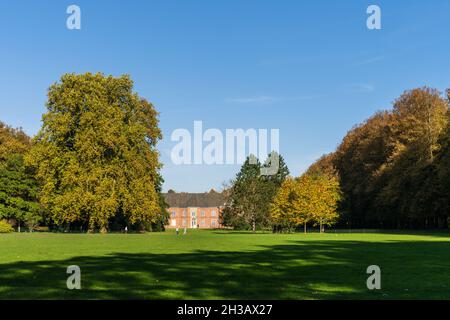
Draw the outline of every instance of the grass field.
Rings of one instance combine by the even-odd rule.
[[[177,237],[173,231],[148,234],[26,234],[12,234],[0,235],[0,299],[7,299],[450,299],[450,234],[309,234],[254,234],[243,232],[189,230],[188,235]],[[82,276],[82,290],[68,290],[66,286],[66,268],[70,265],[80,265]],[[373,264],[380,265],[382,290],[368,290],[366,286],[366,267]]]

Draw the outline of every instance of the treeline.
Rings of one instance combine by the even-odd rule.
[[[87,73],[82,75],[70,74],[63,75],[60,82],[53,84],[48,90],[47,112],[42,118],[43,126],[33,141],[22,132],[0,123],[0,218],[14,224],[19,228],[23,220],[31,231],[38,225],[44,225],[54,229],[99,232],[122,229],[127,225],[129,229],[142,230],[162,230],[168,219],[168,213],[161,192],[163,180],[159,172],[160,164],[156,144],[161,138],[161,132],[158,126],[158,114],[153,105],[133,92],[133,81],[127,76],[116,77]]]
[[[445,98],[437,90],[425,87],[406,92],[394,102],[392,110],[379,112],[361,124],[351,129],[334,152],[324,156],[309,168],[308,174],[319,172],[338,179],[343,195],[339,208],[341,215],[338,226],[357,228],[449,228],[450,206],[450,115],[449,109],[450,90]]]
[[[273,198],[289,174],[289,171],[282,156],[274,153],[268,156],[267,160],[263,165],[256,157],[252,155],[248,157],[237,174],[235,178],[231,181],[231,185],[226,187],[224,191],[226,202],[220,217],[222,225],[238,229],[253,230],[270,228],[271,224],[269,213],[269,207]],[[271,160],[278,159],[278,170],[276,175],[261,175],[262,170],[271,167]]]
[[[43,226],[61,230],[96,231],[120,230],[127,226],[131,230],[162,230],[168,221],[167,206],[161,193],[163,180],[159,172],[161,167],[156,145],[161,138],[157,112],[152,104],[133,92],[133,83],[128,76],[116,77],[87,73],[82,75],[66,74],[48,89],[47,113],[42,117],[43,125],[37,136],[32,139],[19,129],[13,129],[0,121],[0,229],[9,229],[4,220],[19,229],[24,225],[30,230]],[[249,157],[229,186],[224,190],[227,199],[221,215],[221,224],[239,229],[271,229],[276,232],[289,231],[316,224],[322,232],[325,225],[337,223],[339,227],[352,228],[448,228],[450,215],[450,90],[445,97],[436,90],[425,87],[406,92],[394,102],[392,110],[379,112],[361,124],[351,129],[334,152],[320,158],[301,176],[292,178],[282,156],[274,153],[270,154],[265,162]],[[278,171],[275,175],[261,174],[270,171],[276,158]]]
[[[255,157],[251,156],[247,159],[231,184],[225,191],[226,197],[226,203],[222,211],[221,224],[235,229],[256,230],[270,229],[274,232],[291,232],[301,227],[306,231],[308,225],[318,226],[321,233],[325,226],[334,224],[338,218],[337,206],[341,196],[339,184],[337,179],[318,172],[314,173],[306,173],[296,178],[289,176],[289,171],[282,156],[272,152],[263,165]],[[266,169],[273,166],[272,161],[277,161],[278,172],[274,175],[266,175],[261,173],[271,171]]]

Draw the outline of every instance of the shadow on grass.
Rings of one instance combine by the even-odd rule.
[[[400,241],[377,243],[350,241],[292,241],[284,245],[262,246],[253,251],[235,252],[202,251],[174,254],[118,253],[102,256],[82,256],[60,261],[34,261],[0,264],[0,299],[236,299],[450,299],[450,242],[432,242]],[[380,265],[382,272],[382,289],[370,291],[366,286],[366,268],[373,264]],[[79,265],[82,273],[82,290],[68,290],[66,286],[66,268],[70,265]]]
[[[360,234],[365,235],[363,234],[371,235],[369,234],[386,235],[402,235],[419,236],[442,237],[450,237],[450,229],[417,230],[400,229],[357,229],[353,230],[347,229],[329,229],[322,235],[333,235],[338,234],[343,235]],[[282,234],[303,234],[302,230],[294,233],[274,233],[269,230],[263,231],[257,230],[259,231],[254,232],[250,230],[238,230],[217,229],[211,232],[216,234],[239,235],[262,235],[273,234],[277,235]],[[309,230],[308,231],[307,235],[320,235],[319,229]]]

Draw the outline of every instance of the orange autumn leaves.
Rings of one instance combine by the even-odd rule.
[[[159,170],[161,166],[156,144],[161,138],[161,132],[158,126],[158,114],[153,105],[133,92],[133,82],[129,76],[116,77],[87,73],[82,75],[72,74],[62,75],[61,81],[51,86],[48,93],[47,112],[43,117],[43,127],[35,138],[35,144],[26,158],[28,165],[34,168],[37,178],[41,184],[40,201],[48,216],[57,225],[76,223],[87,224],[90,230],[106,231],[111,221],[121,219],[133,224],[153,222],[157,221],[162,210],[159,203],[158,192],[160,177]]]

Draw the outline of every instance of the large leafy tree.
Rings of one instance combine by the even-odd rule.
[[[446,128],[442,133],[438,142],[440,147],[436,154],[433,164],[433,168],[432,175],[427,175],[428,183],[422,187],[425,188],[432,183],[434,188],[427,191],[434,190],[433,194],[434,198],[433,200],[435,215],[437,215],[445,226],[446,222],[448,227],[450,224],[448,220],[450,213],[450,108],[447,113],[447,124]],[[449,100],[450,102],[450,89],[448,92]]]
[[[62,76],[60,82],[53,84],[48,91],[47,113],[43,116],[43,125],[35,140],[35,145],[27,157],[27,162],[36,169],[36,175],[42,186],[40,201],[55,224],[60,225],[75,222],[87,224],[89,230],[99,229],[105,233],[110,220],[119,215],[123,216],[128,224],[157,221],[161,212],[159,196],[157,191],[160,165],[155,147],[161,137],[156,110],[153,105],[133,92],[133,83],[129,76],[116,77],[87,73],[85,74],[66,74]]]
[[[309,208],[309,197],[306,193],[311,189],[305,188],[305,179],[300,180],[288,177],[282,184],[272,202],[270,206],[270,216],[273,226],[274,231],[282,231],[286,230],[291,231],[303,223],[306,234],[306,224],[311,220],[311,216]]]
[[[21,129],[14,129],[0,122],[0,218],[13,219],[17,221],[19,232],[22,220],[29,225],[31,231],[42,219],[40,209],[37,201],[38,185],[32,173],[24,164],[24,155],[29,149],[31,145],[30,139]]]
[[[20,129],[15,129],[11,127],[0,121],[0,161],[5,161],[10,155],[15,154],[23,154],[30,148],[31,142],[29,137]]]

